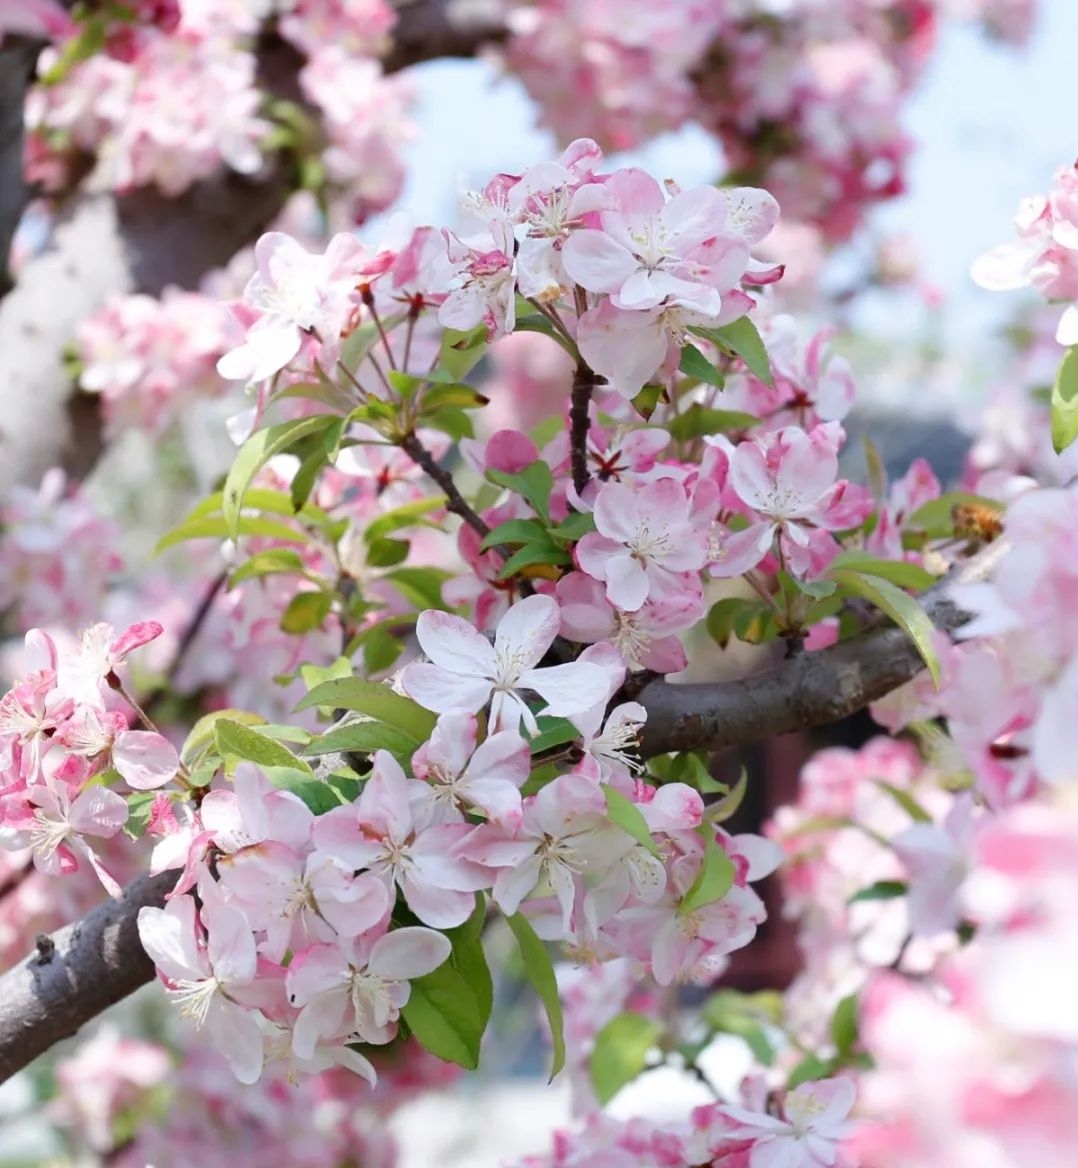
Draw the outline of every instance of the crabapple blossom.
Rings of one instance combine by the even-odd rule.
[[[745,530],[731,531],[722,539],[719,557],[711,565],[712,574],[724,577],[740,575],[759,564],[777,539],[782,562],[796,575],[804,575],[813,567],[814,539],[819,533],[857,526],[859,508],[842,505],[848,485],[845,479],[836,481],[838,468],[837,449],[843,434],[837,423],[827,423],[807,432],[798,427],[786,427],[770,435],[738,444],[729,454],[729,486],[743,505],[755,514]],[[728,439],[718,440],[729,450]]]
[[[661,479],[631,487],[615,481],[604,484],[595,499],[594,512],[596,531],[585,535],[576,546],[577,565],[588,575],[605,583],[607,601],[630,612],[640,609],[649,598],[699,592],[698,571],[707,563],[710,516],[694,512],[693,501],[680,483],[670,479]]]
[[[520,695],[521,690],[534,690],[545,703],[544,712],[553,716],[570,716],[591,707],[596,692],[605,689],[610,670],[584,660],[540,668],[539,663],[559,632],[560,616],[557,601],[545,596],[530,596],[512,606],[499,623],[493,645],[462,618],[436,611],[421,612],[416,628],[419,643],[429,661],[407,666],[400,680],[405,692],[422,706],[440,713],[474,713],[490,702],[489,729],[493,732],[518,728],[521,720],[532,736],[539,731],[535,715]]]
[[[243,912],[213,897],[197,911],[192,895],[174,896],[165,908],[142,907],[138,913],[139,938],[180,1007],[181,1015],[192,1018],[198,1027],[205,1025],[241,1082],[256,1082],[263,1066],[263,1037],[254,1014],[235,997],[244,994],[257,977],[258,965],[254,939]],[[206,937],[200,938],[196,915],[201,915]]]
[[[221,376],[232,380],[262,381],[282,369],[298,355],[305,337],[318,333],[328,344],[338,337],[352,308],[351,298],[356,278],[354,267],[363,251],[356,238],[344,234],[333,237],[323,255],[312,255],[285,233],[273,232],[263,235],[255,246],[256,271],[244,289],[243,308],[253,316],[243,344],[225,354],[216,365]]]
[[[420,818],[422,803],[412,804],[412,792],[421,784],[407,778],[396,759],[383,750],[374,756],[374,768],[355,804],[330,811],[314,822],[313,839],[318,859],[328,856],[357,870],[366,868],[385,884],[388,893],[398,884],[409,907],[421,921],[437,929],[461,925],[475,909],[474,892],[490,883],[482,868],[454,856],[453,848],[470,830],[464,823],[440,823]]]
[[[301,1058],[312,1056],[318,1038],[357,1036],[361,1042],[377,1045],[392,1041],[400,1013],[410,997],[410,980],[432,972],[448,958],[451,948],[448,938],[430,928],[408,927],[389,931],[371,942],[356,941],[345,945],[317,945],[306,949],[289,966],[286,982],[290,1002],[300,1010],[293,1029],[293,1048]]]
[[[447,713],[440,717],[428,741],[412,757],[412,773],[427,784],[426,789],[417,787],[413,799],[429,807],[429,816],[433,821],[459,822],[461,813],[471,809],[479,810],[492,822],[511,827],[519,824],[522,816],[520,789],[530,773],[531,757],[527,742],[514,731],[508,730],[489,735],[477,746],[478,721],[473,714]]]

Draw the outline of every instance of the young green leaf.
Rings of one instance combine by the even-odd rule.
[[[696,381],[722,389],[725,383],[723,375],[704,355],[701,351],[691,344],[685,344],[681,351],[679,370]]]
[[[1067,351],[1060,366],[1053,386],[1051,398],[1051,430],[1053,447],[1057,454],[1066,449],[1078,436],[1078,346],[1071,346]]]
[[[551,1082],[564,1066],[565,1058],[564,1027],[563,1015],[552,963],[542,942],[525,916],[519,912],[505,918],[517,941],[523,961],[526,976],[545,1006],[552,1037],[553,1057],[550,1078]]]
[[[409,999],[401,1013],[412,1034],[423,1047],[439,1058],[471,1070],[478,1068],[480,1046],[483,1029],[475,994],[462,974],[447,963],[427,975],[412,980]]]
[[[325,681],[315,686],[295,707],[296,713],[318,706],[355,711],[400,730],[420,743],[426,740],[434,729],[436,715],[424,709],[409,698],[394,692],[389,686],[355,677],[342,677]]]
[[[228,718],[218,718],[213,724],[213,732],[217,751],[225,762],[226,773],[231,775],[239,762],[249,761],[261,767],[280,767],[298,770],[313,778],[313,772],[308,765],[285,746],[267,737],[251,727]]]
[[[748,316],[743,316],[728,324],[716,329],[690,327],[689,331],[719,344],[742,358],[752,373],[770,387],[773,383],[769,361],[764,344],[754,323]]]
[[[846,592],[868,600],[883,611],[908,635],[920,654],[937,686],[940,682],[940,664],[931,638],[934,628],[930,619],[913,598],[888,581],[878,577],[870,577],[848,570],[839,569],[833,572],[833,578]]]
[[[239,535],[239,520],[247,490],[258,471],[274,456],[286,451],[306,436],[324,432],[342,421],[337,415],[323,414],[286,421],[256,432],[249,437],[237,453],[223,487],[221,509],[231,538],[236,539]]]
[[[722,847],[712,838],[708,838],[700,871],[678,906],[675,914],[680,917],[688,915],[697,910],[720,900],[732,887],[735,875],[733,862]]]
[[[639,1076],[647,1068],[649,1055],[654,1049],[664,1029],[660,1022],[634,1012],[624,1012],[611,1019],[596,1035],[589,1063],[590,1075],[599,1103],[605,1105],[625,1086]]]
[[[619,791],[606,784],[603,789],[607,807],[607,813],[611,821],[639,843],[652,855],[658,856],[659,852],[643,814],[635,804]]]

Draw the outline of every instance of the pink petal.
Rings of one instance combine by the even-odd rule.
[[[131,788],[142,791],[156,789],[170,782],[177,774],[181,762],[174,746],[160,734],[149,731],[129,730],[118,735],[113,745],[112,754],[113,765]]]
[[[435,610],[427,610],[420,614],[416,628],[417,638],[424,653],[432,663],[451,673],[466,677],[488,678],[493,675],[495,664],[494,650],[488,641],[467,621],[455,615]]]

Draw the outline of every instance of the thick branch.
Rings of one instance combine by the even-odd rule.
[[[394,72],[435,58],[473,58],[483,45],[504,41],[508,35],[504,18],[504,4],[499,0],[395,0],[394,7],[398,12],[398,22],[392,34],[393,46],[382,62],[386,72]]]
[[[878,627],[823,651],[800,654],[775,667],[745,678],[715,683],[678,685],[657,681],[646,687],[639,699],[649,712],[641,747],[646,757],[669,752],[702,749],[717,750],[746,744],[799,729],[834,723],[855,713],[916,677],[926,667],[915,646],[899,627]],[[959,567],[921,598],[922,607],[938,629],[951,633],[972,618],[949,597],[951,585],[985,579],[1008,549],[1005,540],[999,540]]]
[[[20,38],[6,38],[0,48],[0,298],[10,290],[12,282],[8,269],[8,259],[12,238],[25,206],[26,196],[23,174],[23,106],[26,90],[33,72],[40,45]]]
[[[166,893],[175,885],[177,873],[167,872],[154,877],[144,876],[128,886],[121,900],[107,900],[81,920],[65,927],[49,937],[41,935],[36,952],[0,978],[0,1082],[5,1081],[61,1040],[74,1034],[86,1023],[151,979],[154,967],[140,944],[136,924],[139,909],[145,906],[163,906]]]

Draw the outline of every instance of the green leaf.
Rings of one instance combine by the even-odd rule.
[[[435,412],[447,406],[462,409],[474,409],[487,405],[490,400],[473,387],[461,382],[434,385],[424,392],[419,416],[424,416],[430,412]]]
[[[832,1040],[840,1058],[844,1059],[853,1052],[858,1043],[859,1033],[859,995],[855,992],[841,999],[835,1008],[830,1027]]]
[[[659,851],[644,817],[639,808],[618,790],[606,784],[603,788],[609,819],[645,848],[651,855],[659,856]]]
[[[154,790],[151,791],[136,791],[127,796],[128,817],[124,824],[123,831],[132,839],[139,839],[144,835],[150,819],[154,803],[159,792]]]
[[[917,801],[909,792],[886,780],[877,779],[873,782],[882,791],[891,797],[891,799],[917,823],[933,823],[933,818]]]
[[[593,514],[586,512],[570,512],[564,520],[551,530],[551,534],[562,540],[576,541],[596,530],[595,522]]]
[[[845,569],[887,580],[900,587],[917,591],[922,591],[937,582],[937,577],[916,564],[902,561],[887,560],[856,549],[841,551],[828,566],[832,571]]]
[[[300,798],[315,815],[321,815],[348,802],[336,787],[306,771],[293,767],[277,766],[263,766],[263,770],[270,783],[278,789],[288,791]],[[295,759],[302,766],[301,760]]]
[[[391,667],[403,652],[403,642],[392,634],[386,624],[382,623],[371,627],[363,633],[360,642],[363,651],[364,669],[370,675],[378,674]]]
[[[487,470],[487,478],[496,483],[509,489],[522,496],[545,522],[549,522],[549,507],[550,497],[553,487],[553,477],[550,467],[541,460],[537,460],[516,474],[491,470]]]
[[[539,734],[530,740],[532,754],[538,754],[551,748],[571,742],[581,737],[581,732],[573,723],[566,719],[549,716],[538,716],[537,721],[539,728]]]
[[[725,380],[723,374],[693,345],[686,343],[682,349],[679,365],[679,370],[696,381],[711,385],[719,389],[724,388]]]
[[[1051,430],[1053,447],[1058,455],[1078,437],[1078,346],[1072,346],[1066,351],[1053,385],[1051,397]]]
[[[505,918],[517,941],[523,961],[526,977],[538,994],[546,1010],[552,1036],[553,1058],[550,1080],[554,1079],[564,1066],[565,1058],[564,1027],[563,1016],[553,966],[544,945],[525,916],[519,912]]]
[[[265,719],[259,715],[242,710],[230,708],[211,712],[198,719],[190,731],[181,749],[181,760],[188,766],[215,745],[215,725],[221,718],[247,725],[265,725]]]
[[[764,344],[754,323],[747,315],[717,329],[691,327],[689,331],[705,337],[719,344],[742,358],[752,373],[768,386],[773,386],[773,381],[769,361]]]
[[[536,519],[512,519],[501,524],[490,532],[481,542],[480,551],[485,551],[500,545],[516,545],[548,540],[546,528]]]
[[[720,824],[731,818],[739,809],[743,801],[747,788],[748,777],[746,769],[742,767],[739,779],[735,786],[721,799],[707,807],[705,814],[707,821],[714,825]]]
[[[940,681],[940,670],[939,661],[932,643],[933,626],[928,616],[912,597],[888,581],[881,578],[864,576],[850,570],[838,570],[833,572],[833,577],[840,586],[848,592],[868,600],[885,613],[910,637],[925,663],[938,688]]]
[[[240,515],[232,526],[222,515],[212,515],[182,522],[160,539],[155,547],[155,555],[181,543],[198,539],[235,540],[243,536],[256,536],[299,544],[307,542],[304,534],[289,524],[270,518],[251,515]]]
[[[400,730],[420,743],[430,737],[436,722],[436,716],[405,696],[395,693],[389,686],[355,677],[343,677],[325,681],[313,688],[295,707],[295,713],[318,706],[355,711]]]
[[[366,559],[368,566],[374,568],[385,568],[394,567],[406,560],[411,550],[410,541],[387,538],[382,538],[369,543]]]
[[[648,1055],[654,1050],[664,1028],[657,1020],[632,1012],[624,1012],[614,1017],[597,1033],[589,1062],[590,1076],[600,1105],[605,1105],[626,1085],[638,1077],[648,1067]]]
[[[666,399],[664,388],[658,384],[646,384],[630,402],[637,414],[645,421],[649,421],[654,413],[660,401]]]
[[[709,611],[706,623],[708,633],[720,647],[725,648],[733,635],[746,643],[759,644],[773,639],[779,634],[773,610],[761,600],[748,597],[727,597],[716,602]]]
[[[478,326],[466,333],[451,329],[444,330],[440,353],[436,369],[454,381],[460,382],[484,356],[488,350],[486,326]]]
[[[239,521],[245,495],[254,477],[269,459],[288,450],[306,436],[323,432],[342,421],[337,415],[321,414],[280,423],[254,433],[244,443],[236,455],[223,487],[221,510],[233,540],[239,536]]]
[[[528,544],[521,548],[507,559],[498,573],[498,579],[507,579],[524,569],[536,565],[553,566],[572,564],[571,556],[559,546],[548,540]],[[553,578],[558,578],[556,573]]]
[[[324,591],[304,591],[296,594],[288,604],[280,620],[281,631],[295,635],[302,635],[321,627],[332,607],[332,597]]]
[[[895,899],[906,895],[908,891],[908,886],[905,881],[891,880],[880,880],[860,890],[848,899],[848,904]]]
[[[445,504],[445,496],[440,495],[413,500],[383,513],[366,526],[363,537],[367,543],[373,543],[394,533],[399,530],[420,524],[428,513],[443,508]]]
[[[305,457],[291,479],[289,494],[294,509],[298,511],[306,504],[321,472],[327,466],[328,458],[325,449],[316,449]]]
[[[688,915],[721,899],[732,887],[735,875],[733,862],[724,850],[713,838],[708,838],[700,871],[678,906],[675,914],[680,917]]]
[[[666,422],[665,427],[676,441],[685,441],[712,434],[747,430],[760,421],[756,416],[742,411],[716,409],[706,407],[696,402],[689,409]]]
[[[318,756],[339,752],[372,753],[378,750],[386,750],[400,761],[410,759],[422,742],[405,731],[378,721],[352,723],[329,730],[323,735],[314,739],[303,751],[304,756]]]
[[[834,1072],[835,1068],[833,1060],[825,1060],[814,1054],[809,1054],[794,1067],[787,1080],[787,1089],[791,1090],[804,1083],[830,1077]]]
[[[212,724],[217,751],[225,762],[227,775],[231,776],[238,761],[249,761],[261,767],[279,767],[298,770],[313,778],[310,767],[285,746],[265,736],[249,726],[228,718],[219,718]]]
[[[433,567],[402,567],[387,573],[385,579],[393,583],[402,596],[417,609],[445,609],[446,606],[442,598],[442,586],[452,573]]]
[[[485,987],[474,985],[473,980],[450,958],[431,973],[412,980],[409,999],[401,1013],[413,1036],[431,1053],[442,1059],[473,1070],[478,1067],[481,1041],[489,1015],[489,1009],[484,1011]],[[474,964],[466,964],[466,968],[474,975]],[[476,961],[473,945],[470,962]]]
[[[233,570],[229,577],[229,588],[246,580],[277,574],[294,574],[303,575],[306,571],[306,565],[297,551],[285,548],[269,548],[255,554],[237,568]]]
[[[714,1031],[731,1034],[742,1039],[748,1046],[758,1061],[768,1067],[774,1062],[775,1047],[766,1027],[779,1025],[782,1016],[783,1002],[781,994],[775,991],[764,991],[748,994],[733,990],[720,990],[708,998],[701,1010],[701,1020]]]

